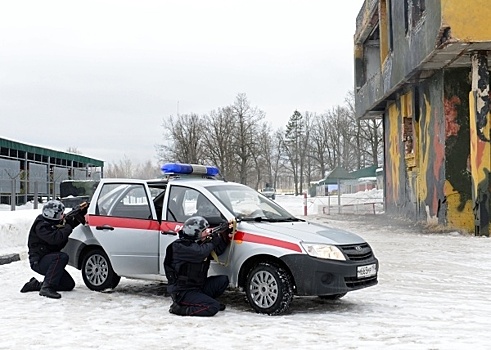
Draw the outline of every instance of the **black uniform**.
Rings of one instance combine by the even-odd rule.
[[[209,240],[195,242],[180,232],[180,238],[167,247],[164,263],[164,267],[168,283],[167,291],[171,294],[174,303],[171,307],[170,312],[181,315],[198,316],[213,316],[219,311],[224,309],[224,306],[215,299],[224,293],[229,284],[228,276],[224,275],[214,276],[207,277],[209,267],[211,258],[210,254],[214,249],[218,256],[225,251],[227,244],[219,235],[215,235]]]
[[[44,280],[42,283],[42,289],[47,289],[53,291],[69,291],[73,289],[75,285],[74,280],[65,269],[69,259],[68,255],[60,250],[68,243],[68,238],[74,227],[78,225],[78,221],[72,220],[67,223],[63,220],[59,221],[46,219],[40,214],[35,220],[30,230],[28,238],[28,252],[31,269],[40,274],[45,276]],[[56,293],[53,297],[57,298]]]

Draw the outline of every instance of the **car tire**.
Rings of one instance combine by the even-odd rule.
[[[286,312],[289,308],[294,296],[293,289],[293,284],[291,275],[284,269],[277,265],[269,263],[259,263],[250,271],[247,277],[245,292],[249,303],[256,312],[271,315],[278,315]]]
[[[348,293],[339,293],[341,294],[325,295],[321,295],[317,296],[321,299],[326,300],[336,300],[340,299],[346,295]]]
[[[119,284],[120,278],[113,270],[107,254],[101,249],[93,249],[85,257],[82,264],[82,275],[84,282],[88,288],[94,291],[102,291],[106,289],[113,289]]]

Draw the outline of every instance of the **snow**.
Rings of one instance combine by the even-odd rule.
[[[319,208],[327,202],[327,198],[315,197],[307,200],[308,220],[348,229],[360,235],[369,242],[380,262],[379,282],[377,286],[351,292],[339,301],[328,301],[313,297],[294,298],[290,313],[280,316],[269,316],[254,313],[240,292],[228,291],[219,299],[227,305],[227,309],[211,318],[180,317],[167,313],[172,300],[165,294],[165,286],[156,282],[122,279],[116,290],[99,293],[86,289],[79,270],[67,268],[76,281],[76,288],[70,292],[62,292],[62,299],[56,300],[41,297],[36,293],[19,293],[20,287],[33,276],[43,278],[31,271],[25,256],[27,231],[40,209],[34,210],[27,206],[11,212],[9,206],[0,206],[0,253],[17,252],[23,257],[20,261],[0,266],[2,281],[0,331],[0,349],[152,349],[161,348],[184,349],[450,349],[489,349],[489,341],[486,335],[491,327],[491,239],[464,235],[457,232],[439,234],[422,232],[419,227],[408,221],[389,220],[381,213],[366,215],[335,215],[319,214]],[[296,216],[303,217],[303,197],[278,195],[276,201]],[[343,201],[361,197],[380,200],[380,191],[371,191],[360,195],[343,196]]]

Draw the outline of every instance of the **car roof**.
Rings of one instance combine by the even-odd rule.
[[[246,186],[239,183],[233,182],[228,182],[222,179],[210,178],[199,176],[181,176],[177,177],[166,177],[143,180],[139,179],[111,178],[105,178],[103,181],[113,183],[132,181],[133,182],[146,182],[149,187],[156,188],[165,188],[169,183],[176,184],[191,184],[197,187],[205,187],[219,185],[231,185]]]
[[[228,182],[221,179],[209,178],[198,176],[184,176],[182,177],[170,177],[146,180],[148,185],[152,187],[165,187],[168,183],[179,184],[192,184],[196,186],[207,187],[211,185],[214,186],[214,185],[229,184],[242,186],[240,183],[232,182]]]

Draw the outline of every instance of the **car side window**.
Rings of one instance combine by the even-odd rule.
[[[149,201],[144,186],[141,184],[105,184],[97,201],[96,213],[97,215],[144,219],[152,219],[152,216]]]
[[[195,189],[178,186],[172,186],[170,193],[167,210],[167,220],[170,221],[183,222],[187,219],[197,215],[206,217],[215,216],[219,216],[221,215],[219,211],[205,196]]]
[[[184,200],[186,188],[178,186],[172,186],[171,189],[167,205],[167,209],[166,213],[167,221],[184,222],[187,218],[184,212]]]

